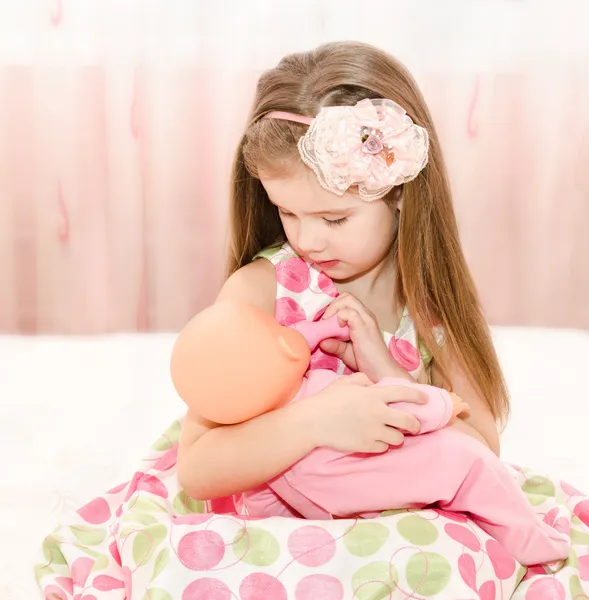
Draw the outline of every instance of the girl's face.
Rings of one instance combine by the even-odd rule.
[[[272,203],[277,206],[288,241],[297,253],[323,270],[335,281],[345,281],[366,273],[381,263],[388,255],[393,238],[396,215],[396,208],[381,200],[366,202],[351,192],[339,197],[323,189],[310,169],[300,164],[292,174],[278,178],[267,178],[261,175],[261,181]]]

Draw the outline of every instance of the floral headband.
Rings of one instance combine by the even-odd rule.
[[[359,195],[364,201],[372,201],[382,198],[394,187],[414,179],[428,162],[429,137],[426,129],[414,124],[404,109],[390,99],[365,99],[352,106],[332,106],[322,108],[314,119],[309,117],[281,111],[273,111],[263,116],[267,118],[283,119],[310,125],[308,132],[298,140],[298,148],[303,162],[314,171],[321,186],[328,191],[341,196],[353,185],[358,185]]]

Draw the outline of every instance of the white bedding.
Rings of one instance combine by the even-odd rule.
[[[0,597],[4,600],[31,600],[40,596],[32,579],[32,561],[43,537],[57,524],[63,514],[112,486],[129,478],[143,453],[169,422],[182,413],[183,406],[175,395],[168,376],[168,358],[175,336],[164,334],[123,335],[88,338],[64,338],[0,336],[0,456],[2,460],[0,482]],[[513,417],[503,436],[503,459],[535,468],[570,481],[583,490],[589,490],[586,431],[589,427],[589,394],[582,383],[589,354],[589,332],[509,328],[495,328],[496,343],[512,395]]]

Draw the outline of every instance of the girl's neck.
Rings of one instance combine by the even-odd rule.
[[[383,260],[370,269],[350,279],[334,282],[339,292],[347,291],[363,301],[368,306],[373,303],[379,304],[382,302],[390,303],[394,297],[395,287],[396,262],[393,253],[389,253]]]

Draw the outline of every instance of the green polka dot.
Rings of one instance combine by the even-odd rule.
[[[165,590],[160,588],[149,588],[146,592],[142,599],[143,600],[173,600],[169,593]]]
[[[201,514],[205,512],[205,506],[203,501],[196,500],[189,496],[182,489],[176,496],[173,502],[173,506],[176,512],[183,515],[194,513]]]
[[[400,514],[404,514],[408,513],[406,509],[390,509],[392,510],[388,510],[381,512],[379,516],[382,517],[394,516]]]
[[[275,537],[270,533],[262,529],[253,527],[249,527],[246,529],[242,528],[234,538],[233,551],[238,558],[247,564],[260,567],[268,566],[272,564],[278,559],[280,552],[279,545]]]
[[[402,537],[411,543],[420,546],[432,544],[437,540],[439,534],[437,529],[432,523],[417,515],[408,515],[397,522],[397,531]]]
[[[525,576],[527,572],[527,567],[523,566],[520,566],[515,580],[516,586],[519,585]]]
[[[575,574],[576,575],[572,575],[569,581],[570,593],[572,598],[586,598],[585,592],[580,580],[579,576]]]
[[[394,566],[387,562],[373,562],[364,566],[354,573],[351,582],[354,600],[383,600],[391,598],[394,594],[398,580],[398,574]]]
[[[433,596],[441,592],[448,584],[450,580],[452,570],[449,562],[441,555],[434,553],[426,552],[418,552],[411,557],[408,562],[406,568],[406,577],[408,584],[412,590],[421,596]]]
[[[167,537],[168,531],[167,527],[161,524],[145,527],[133,534],[133,560],[137,566],[146,564],[152,557],[154,552],[160,543]]]
[[[577,554],[573,548],[570,548],[569,553],[569,555],[564,566],[566,567],[570,567],[577,570],[579,569],[579,565],[578,558]]]
[[[107,536],[107,532],[105,529],[75,525],[70,528],[72,532],[80,543],[90,546],[96,546],[101,544]]]
[[[538,476],[534,476],[527,479],[522,488],[525,493],[534,496],[539,496],[550,497],[555,497],[555,487],[553,482],[545,477]]]
[[[570,539],[573,544],[584,545],[589,546],[589,534],[583,532],[572,528],[570,531]]]
[[[158,451],[166,451],[173,447],[173,445],[179,441],[181,433],[181,425],[180,421],[174,421],[168,428],[152,445],[152,449]]]
[[[343,538],[344,545],[350,554],[360,557],[364,557],[372,555],[379,551],[389,538],[390,532],[388,528],[380,523],[364,522],[360,522],[348,528]]]

